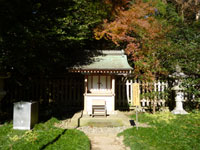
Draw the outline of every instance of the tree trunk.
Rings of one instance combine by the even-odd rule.
[[[183,7],[181,11],[181,17],[183,23],[184,21],[184,12]]]
[[[200,18],[200,9],[196,14],[196,20],[197,22]]]
[[[197,111],[199,108],[199,103],[200,105],[199,101],[196,106]]]
[[[153,101],[153,114],[155,114],[156,110],[156,103],[154,99]]]

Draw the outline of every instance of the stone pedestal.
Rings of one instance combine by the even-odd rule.
[[[179,85],[175,86],[171,89],[175,91],[175,98],[176,106],[172,112],[174,114],[188,114],[183,108],[184,95],[183,90],[185,89],[181,88],[180,87]]]

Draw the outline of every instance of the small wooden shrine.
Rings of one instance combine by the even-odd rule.
[[[117,75],[127,76],[127,75],[131,73],[133,69],[129,65],[127,60],[127,56],[125,55],[123,50],[100,50],[99,53],[100,55],[94,57],[92,62],[85,65],[79,66],[72,69],[71,68],[71,72],[75,72],[84,74],[85,80],[84,79],[85,84],[84,103],[84,114],[93,115],[96,111],[98,114],[98,107],[99,109],[99,113],[101,113],[101,109],[104,109],[104,114],[108,115],[110,114],[114,114],[115,112],[115,79]]]

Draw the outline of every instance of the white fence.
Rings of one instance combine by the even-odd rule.
[[[166,106],[167,94],[166,90],[168,89],[168,83],[166,82],[158,81],[160,80],[151,83],[147,82],[143,82],[130,80],[123,81],[119,79],[120,80],[116,80],[116,105],[119,107],[124,107],[128,106],[133,105],[133,83],[139,83],[140,87],[140,98],[141,106],[144,107],[148,107],[152,105],[153,103],[157,106]]]

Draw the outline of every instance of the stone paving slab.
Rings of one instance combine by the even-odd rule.
[[[83,126],[101,126],[99,127],[104,126],[112,127],[125,126],[131,126],[130,121],[129,122],[130,118],[129,117],[118,111],[116,111],[116,114],[110,115],[106,117],[102,116],[98,116],[92,117],[88,115],[83,115],[80,119],[80,124],[78,125]]]

